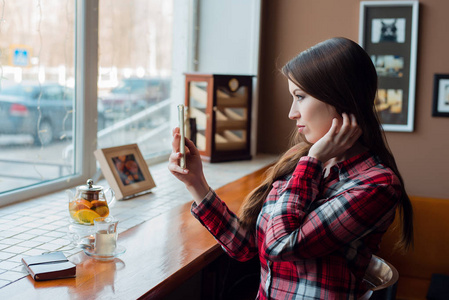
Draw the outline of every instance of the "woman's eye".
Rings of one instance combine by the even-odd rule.
[[[300,95],[295,95],[295,99],[299,101],[300,101],[304,99],[304,96]]]

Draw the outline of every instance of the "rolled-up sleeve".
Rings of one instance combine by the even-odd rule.
[[[257,245],[256,245],[254,233],[247,230],[241,226],[238,218],[216,194],[213,190],[210,190],[204,199],[199,204],[193,203],[191,209],[192,215],[199,220],[202,225],[208,230],[227,253],[232,257],[240,261],[245,261],[250,259],[257,254]]]

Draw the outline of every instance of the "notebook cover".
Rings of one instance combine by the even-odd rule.
[[[30,265],[41,264],[59,262],[67,262],[68,260],[64,254],[63,252],[59,251],[57,252],[48,253],[36,256],[23,257],[22,260],[26,265]]]
[[[62,252],[55,252],[37,256],[27,257],[22,258],[22,261],[29,272],[33,279],[37,281],[55,279],[72,277],[76,277],[76,266],[68,260]]]

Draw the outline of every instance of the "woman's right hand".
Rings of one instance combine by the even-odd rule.
[[[358,124],[354,114],[349,115],[346,113],[342,113],[342,123],[340,126],[338,118],[333,119],[331,127],[328,132],[311,147],[308,155],[317,159],[324,163],[330,159],[342,155],[355,144],[361,135],[362,131]]]
[[[188,190],[192,195],[195,202],[200,203],[202,201],[209,191],[209,185],[208,185],[203,172],[201,156],[198,150],[192,141],[187,138],[185,140],[186,169],[182,169],[179,165],[179,162],[182,155],[180,152],[180,142],[181,136],[179,127],[176,127],[173,131],[172,152],[169,158],[168,170],[179,180],[183,182]]]

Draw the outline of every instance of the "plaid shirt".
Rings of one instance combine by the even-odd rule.
[[[302,157],[292,175],[284,179],[274,182],[273,187],[265,201],[257,222],[257,231],[252,234],[240,226],[238,218],[211,190],[199,205],[193,204],[191,212],[211,233],[231,257],[241,261],[247,260],[258,254],[261,265],[261,273],[258,299],[357,299],[367,290],[362,280],[373,253],[378,250],[381,238],[393,220],[397,203],[401,193],[400,182],[393,172],[380,163],[377,157],[366,152],[333,166],[328,176],[324,179],[322,162],[307,156]]]

